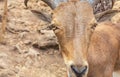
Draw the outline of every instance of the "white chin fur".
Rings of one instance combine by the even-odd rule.
[[[115,71],[117,72],[113,72],[113,77],[120,77],[120,71]]]

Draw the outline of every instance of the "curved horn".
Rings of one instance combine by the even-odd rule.
[[[62,2],[67,2],[69,0],[41,0],[44,2],[49,6],[52,8],[50,9],[54,9]]]
[[[52,8],[50,9],[54,9],[62,2],[67,2],[69,0],[41,0],[44,2],[49,6]],[[29,0],[24,0],[24,4],[27,8],[27,4]]]
[[[29,0],[24,0],[24,4],[27,8],[27,4]]]
[[[41,0],[44,2],[49,6],[52,8],[50,9],[54,9],[56,6],[54,1],[52,0]]]

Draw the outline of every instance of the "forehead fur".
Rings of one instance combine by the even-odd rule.
[[[77,18],[77,21],[78,19],[80,23],[83,24],[88,23],[94,20],[95,20],[95,18],[93,12],[92,6],[86,1],[78,1],[74,2],[69,2],[60,4],[54,11],[53,14],[53,21],[57,21],[54,23],[59,23],[57,24],[61,23],[61,26],[63,24],[65,26],[67,26],[62,23],[65,23],[63,21],[67,22],[71,22]],[[74,19],[71,19],[72,18]]]
[[[93,10],[90,4],[86,1],[75,1],[77,2],[72,2],[64,3],[60,4],[54,11],[53,16],[53,23],[55,23],[59,28],[63,28],[66,34],[65,33],[66,37],[72,37],[74,36],[74,32],[77,30],[74,30],[78,28],[79,29],[81,25],[87,26],[92,23],[94,22],[95,18],[93,14]]]

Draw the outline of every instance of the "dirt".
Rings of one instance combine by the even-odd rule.
[[[8,8],[7,25],[6,30],[3,41],[0,44],[0,77],[65,77],[66,75],[66,70],[64,62],[60,52],[59,49],[58,43],[55,35],[53,31],[49,29],[47,29],[47,26],[50,24],[48,23],[43,21],[38,17],[33,14],[30,10],[40,10],[47,13],[51,14],[52,10],[44,3],[40,0],[30,0],[30,2],[28,2],[28,8],[26,8],[24,4],[24,0],[8,0]],[[4,2],[1,2],[4,0],[0,0],[0,28],[2,25],[2,18],[4,7],[3,9]],[[110,18],[112,22],[118,23],[120,14],[118,12],[113,18],[113,19]],[[104,20],[108,20],[108,17],[112,16],[110,15],[103,18]],[[116,4],[117,8],[119,6],[118,4]],[[114,7],[115,8],[116,10],[116,7]],[[0,29],[1,31],[1,27]]]
[[[2,43],[0,43],[0,77],[61,77],[65,76],[66,72],[66,70],[65,65],[60,52],[59,51],[57,40],[52,30],[48,30],[44,29],[50,24],[39,19],[39,17],[37,17],[31,13],[30,9],[27,9],[24,5],[24,0],[8,0],[8,16],[6,32],[5,31],[4,39]],[[37,0],[33,0],[33,4],[29,3],[28,7],[32,9],[39,9],[51,13],[51,9],[48,7],[42,2],[41,1],[37,2]],[[4,7],[3,9],[3,6],[4,4],[1,0],[0,5],[0,22],[2,17]],[[2,24],[0,23],[0,27]]]

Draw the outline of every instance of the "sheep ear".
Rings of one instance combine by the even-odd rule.
[[[45,13],[40,11],[35,10],[31,10],[31,11],[34,15],[38,17],[44,21],[45,21],[49,23],[51,23],[52,19],[52,15],[50,14]]]

